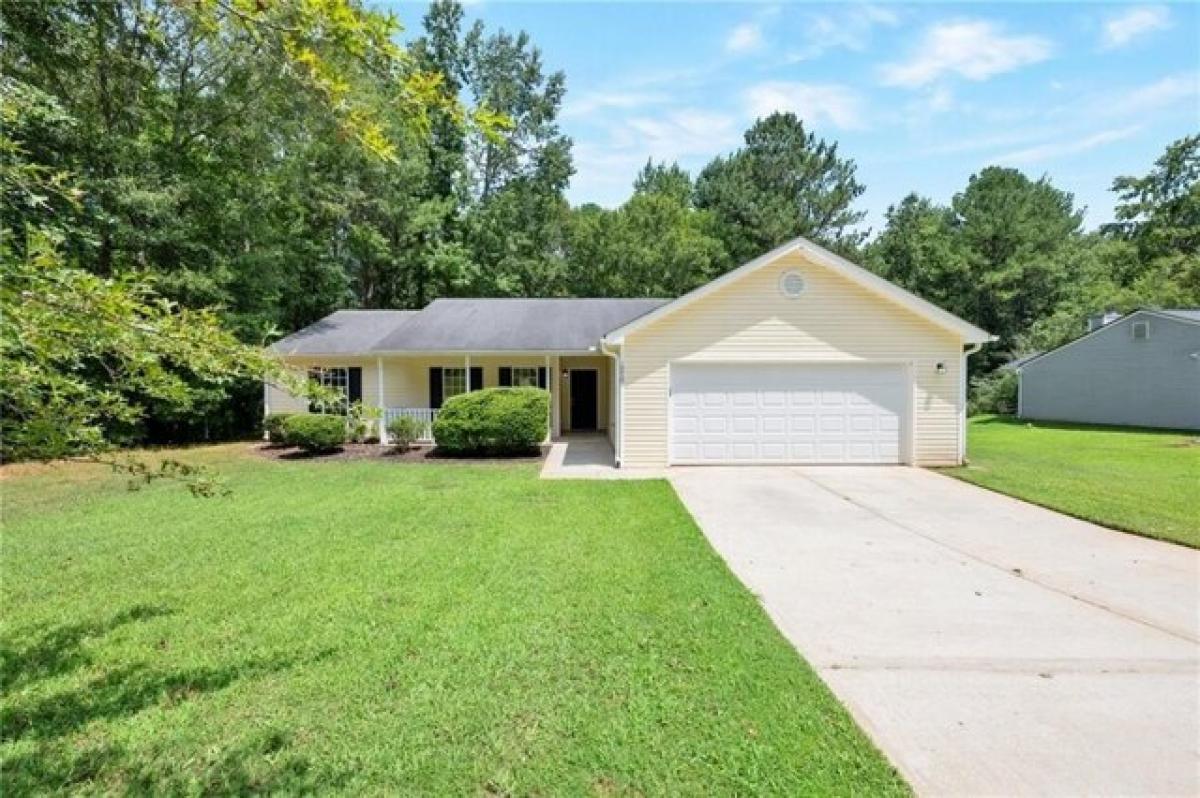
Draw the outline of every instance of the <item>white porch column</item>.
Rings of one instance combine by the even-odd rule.
[[[552,440],[555,436],[555,409],[556,407],[554,385],[554,372],[552,368],[552,361],[551,356],[547,354],[544,358],[546,373],[546,385],[549,396],[549,403],[547,421],[547,439]]]
[[[465,354],[465,388],[467,393],[471,392],[472,388],[471,381],[471,363],[470,354]]]
[[[376,398],[377,406],[380,412],[379,423],[379,440],[381,445],[387,445],[388,442],[386,426],[387,422],[385,410],[384,374],[382,357],[376,357],[376,381],[377,385]]]
[[[563,376],[559,373],[562,369],[562,361],[559,360],[558,355],[554,355],[551,370],[547,372],[547,385],[558,385],[558,390],[550,391],[550,418],[551,430],[556,438],[562,436],[563,432]]]

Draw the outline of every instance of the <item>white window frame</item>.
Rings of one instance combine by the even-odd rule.
[[[334,407],[322,403],[315,405],[320,413],[333,413],[344,414],[348,412],[349,406],[349,367],[343,366],[322,366],[309,368],[309,378],[324,387],[339,390],[342,398],[340,403]]]
[[[511,369],[511,387],[539,387],[539,383],[538,376],[539,368],[535,366],[513,366]]]
[[[460,394],[467,393],[467,368],[461,367],[442,367],[442,399],[443,405],[449,398]],[[452,379],[458,382],[462,389],[451,391],[450,389]]]
[[[1131,336],[1134,341],[1144,341],[1149,340],[1150,334],[1150,329],[1149,322],[1144,320],[1138,320],[1131,323]],[[1139,327],[1144,332],[1139,336]]]

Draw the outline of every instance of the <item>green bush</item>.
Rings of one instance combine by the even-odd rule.
[[[439,412],[433,426],[434,439],[439,448],[454,454],[485,454],[498,455],[527,453],[536,448],[546,437],[550,395],[544,390],[530,387],[504,388],[485,389],[457,395],[447,400]]]
[[[359,401],[349,407],[346,418],[347,426],[347,439],[356,443],[368,442],[377,440],[375,433],[378,428],[378,422],[382,415],[381,409],[372,405],[364,405]]]
[[[406,450],[411,447],[413,443],[419,439],[423,430],[423,423],[415,418],[407,416],[400,416],[390,421],[387,426],[387,430],[390,442],[402,450]]]
[[[968,406],[968,414],[972,416],[982,414],[1013,415],[1017,410],[1018,376],[1014,370],[997,370],[986,375],[974,378],[971,382],[971,388]]]
[[[311,453],[327,452],[337,449],[345,442],[347,432],[345,416],[337,415],[315,414],[306,413],[293,415],[283,422],[283,431],[287,442]]]
[[[286,437],[283,428],[284,422],[294,414],[285,412],[277,412],[266,415],[263,422],[264,429],[267,432],[269,441],[276,444],[281,444],[286,443]]]

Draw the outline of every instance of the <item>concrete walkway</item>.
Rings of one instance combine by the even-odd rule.
[[[919,793],[934,795],[1198,795],[1200,785],[1200,552],[1115,532],[919,469],[885,468],[696,468],[671,470],[669,478],[711,542],[746,585],[759,596],[767,612]]]
[[[663,470],[641,469],[620,469],[615,466],[613,447],[604,433],[571,433],[553,441],[540,475],[543,479],[637,479],[660,478],[664,476]]]

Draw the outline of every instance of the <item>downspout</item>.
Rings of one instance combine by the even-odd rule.
[[[613,352],[607,339],[602,338],[600,342],[600,349],[603,354],[613,359],[614,373],[617,388],[616,393],[616,409],[615,416],[617,420],[617,432],[614,446],[615,450],[614,457],[616,467],[620,469],[623,457],[624,423],[624,378],[620,352]]]
[[[1020,367],[1015,370],[1018,382],[1018,391],[1016,413],[1017,418],[1022,418],[1023,400],[1023,367]]]
[[[967,406],[968,368],[967,360],[969,356],[979,351],[982,347],[982,343],[973,343],[963,349],[960,370],[959,429],[958,442],[958,464],[964,464],[966,457],[966,438]]]

